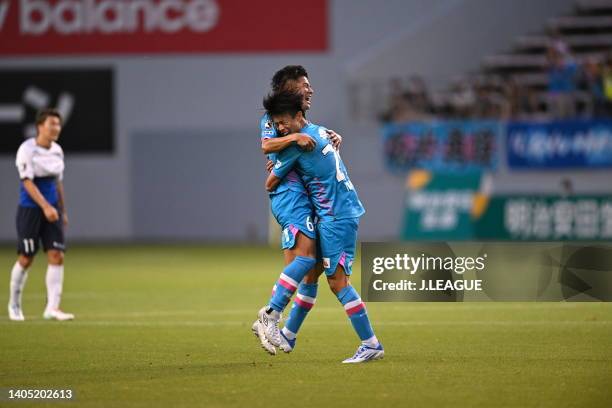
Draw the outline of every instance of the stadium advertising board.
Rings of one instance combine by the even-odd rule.
[[[32,55],[164,53],[184,53],[285,51],[324,52],[328,45],[327,0],[311,0],[300,5],[300,20],[308,22],[308,35],[287,36],[277,34],[294,30],[293,20],[286,17],[285,1],[279,0],[269,0],[264,3],[251,1],[217,0],[0,0],[0,55]]]
[[[519,169],[551,169],[574,168],[607,168],[612,167],[612,121],[607,120],[587,121],[572,120],[540,123],[532,122],[510,122],[507,127],[506,147],[508,164],[510,168]]]
[[[475,197],[482,181],[480,174],[453,175],[449,174],[435,174],[425,171],[414,171],[408,177],[408,190],[406,198],[403,228],[401,234],[402,239],[410,240],[469,239],[472,235],[472,222],[470,217],[474,204]]]
[[[408,177],[403,227],[400,236],[402,240],[465,240],[476,239],[510,241],[612,241],[612,195],[588,195],[564,197],[559,195],[499,195],[491,196],[488,186],[490,178],[479,174],[463,174],[433,173],[425,171],[412,171]]]
[[[79,153],[112,153],[114,149],[114,76],[111,68],[88,68],[85,69],[0,69],[0,135],[0,154],[15,155],[16,150],[25,138],[36,136],[35,116],[38,110],[49,107],[56,107],[65,119],[60,142],[64,151]]]
[[[501,128],[500,122],[492,121],[438,121],[427,123],[388,124],[383,129],[384,153],[387,166],[392,172],[405,172],[415,168],[420,168],[438,172],[476,172],[495,169],[496,165],[497,149]]]
[[[580,240],[595,241],[612,241],[612,196],[596,195],[574,196],[570,197],[552,196],[505,195],[493,197],[489,202],[486,209],[480,218],[474,224],[474,235],[481,239],[514,240],[559,241],[576,241]]]

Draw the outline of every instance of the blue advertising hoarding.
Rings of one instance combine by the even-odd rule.
[[[432,122],[417,122],[402,124],[388,124],[383,129],[384,153],[387,166],[392,172],[403,173],[417,168],[440,172],[479,172],[485,170],[494,170],[497,164],[497,153],[501,132],[503,128],[502,123],[495,121],[436,121]]]
[[[534,122],[509,122],[506,131],[506,145],[508,165],[511,169],[556,169],[579,168],[607,168],[612,167],[612,121],[608,120],[589,121],[585,120],[570,120],[572,121]]]

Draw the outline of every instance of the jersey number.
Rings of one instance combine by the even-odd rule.
[[[346,176],[344,172],[340,169],[340,157],[338,152],[331,144],[327,144],[322,150],[322,154],[325,156],[331,152],[333,152],[334,157],[335,161],[336,171],[336,178],[338,182],[346,181],[344,184],[348,191],[349,190],[353,190],[354,188],[350,180],[346,180]]]
[[[34,240],[32,239],[25,239],[23,240],[25,252],[26,254],[30,253],[34,251]]]
[[[339,154],[335,148],[334,150],[333,145],[329,144],[322,149],[322,154],[325,156],[331,152],[333,152],[334,157],[335,161],[336,171],[336,178],[338,182],[344,181],[346,177],[345,175],[342,171],[340,167],[340,159]]]
[[[307,216],[306,219],[306,225],[308,230],[312,232],[314,231],[314,225],[312,221],[311,216]]]

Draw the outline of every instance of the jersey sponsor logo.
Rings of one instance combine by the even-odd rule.
[[[271,130],[267,130],[262,132],[263,134],[263,135],[267,136],[271,136],[275,133]]]
[[[267,129],[272,129],[272,124],[269,120],[265,122],[264,127]]]
[[[274,167],[275,169],[279,169],[282,165],[282,162],[279,160],[278,159]]]
[[[331,265],[330,258],[328,258],[324,257],[323,259],[322,257],[323,263],[323,267],[327,269],[328,267],[329,269]]]
[[[321,127],[319,127],[318,133],[319,131],[319,136],[325,139],[328,139],[329,137],[327,132],[325,128]]]

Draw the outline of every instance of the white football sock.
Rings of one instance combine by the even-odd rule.
[[[365,345],[372,348],[377,348],[379,344],[379,342],[376,336],[372,336],[372,337],[361,342]]]
[[[18,260],[13,267],[11,272],[10,289],[10,298],[9,303],[12,305],[17,305],[21,308],[21,302],[23,290],[27,279],[28,274],[28,270],[22,267]]]
[[[63,265],[53,265],[49,264],[47,270],[46,276],[47,296],[47,303],[46,310],[54,310],[59,309],[61,299],[63,283],[64,267]]]

